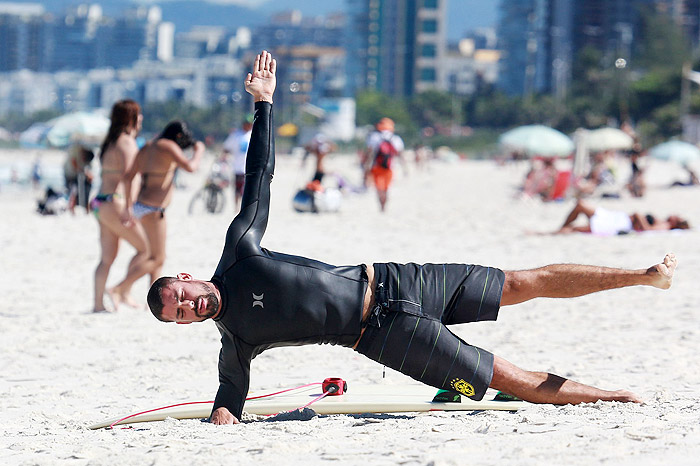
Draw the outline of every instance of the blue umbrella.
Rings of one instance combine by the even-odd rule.
[[[568,156],[574,151],[574,143],[568,136],[552,128],[542,125],[527,125],[512,129],[502,134],[499,138],[499,143],[507,149],[520,151],[530,156]]]
[[[684,165],[700,160],[700,149],[693,144],[681,141],[669,141],[653,147],[648,151],[650,156],[660,160],[672,161]]]

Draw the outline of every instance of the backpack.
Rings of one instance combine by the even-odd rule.
[[[398,155],[398,151],[392,143],[390,139],[383,138],[378,147],[375,156],[373,165],[376,166],[387,169],[390,169],[391,163],[394,157],[394,156]]]

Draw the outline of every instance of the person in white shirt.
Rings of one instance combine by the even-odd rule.
[[[223,152],[232,158],[234,197],[236,212],[240,210],[240,206],[244,188],[246,155],[251,136],[253,117],[252,115],[247,115],[240,129],[233,130],[223,144]]]

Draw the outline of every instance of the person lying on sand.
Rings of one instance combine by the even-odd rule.
[[[342,345],[431,386],[454,391],[480,401],[489,386],[530,402],[560,404],[605,401],[641,402],[638,396],[626,390],[607,391],[575,382],[553,374],[523,370],[488,351],[469,344],[451,332],[445,325],[497,319],[500,306],[517,304],[538,297],[567,298],[615,288],[638,285],[669,289],[678,260],[671,254],[649,269],[627,270],[581,265],[551,265],[533,270],[507,271],[477,265],[380,263],[338,267],[302,257],[273,252],[259,246],[268,222],[271,182],[275,163],[272,108],[276,63],[265,50],[256,58],[253,70],[246,78],[245,89],[255,97],[255,117],[246,165],[246,179],[241,210],[229,226],[222,255],[211,281],[195,280],[189,274],[159,278],[149,290],[147,299],[153,315],[161,321],[185,324],[213,319],[221,334],[222,347],[219,357],[219,385],[210,420],[213,424],[238,424],[248,390],[251,359],[271,347],[325,343]]]
[[[567,217],[562,227],[552,234],[564,234],[578,232],[591,233],[605,236],[630,233],[632,231],[669,230],[678,229],[689,229],[689,222],[677,215],[671,215],[664,220],[658,219],[654,215],[635,213],[629,214],[619,211],[610,210],[600,207],[596,207],[582,200],[578,200],[576,205]],[[587,217],[588,223],[584,226],[574,226],[573,224],[580,215]]]

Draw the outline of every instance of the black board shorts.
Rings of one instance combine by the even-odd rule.
[[[468,344],[449,330],[446,325],[492,320],[497,320],[505,274],[497,268],[460,264],[416,264],[376,263],[374,267],[376,284],[375,303],[366,322],[366,327],[356,349],[361,354],[424,383],[438,388],[456,391],[475,400],[482,399],[492,379],[494,358],[492,353]]]

